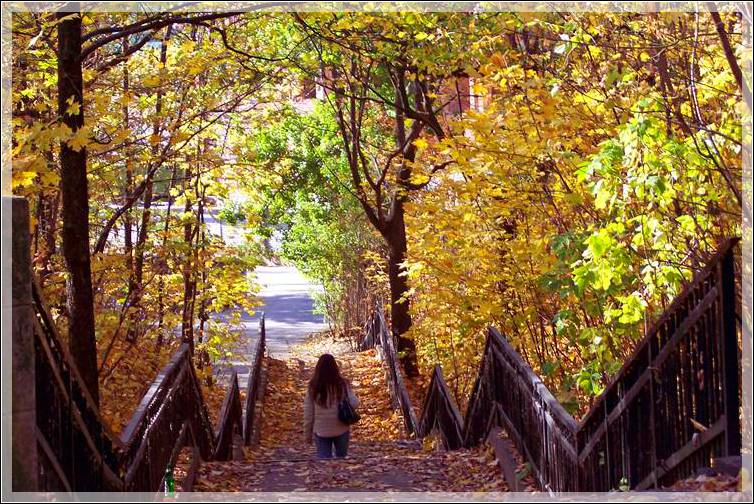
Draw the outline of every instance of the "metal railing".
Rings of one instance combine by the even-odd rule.
[[[259,336],[257,340],[252,354],[253,358],[247,389],[245,405],[245,413],[243,425],[243,435],[244,443],[247,447],[251,444],[255,409],[255,407],[260,391],[260,387],[262,367],[266,345],[265,315],[262,312],[259,322]]]
[[[243,437],[245,445],[249,443],[265,347],[264,314],[260,321],[260,334],[257,340],[248,387],[246,408],[242,409],[236,371],[232,373],[216,431],[212,426],[187,343],[182,345],[156,378],[120,437],[116,439],[103,422],[56,331],[37,286],[34,284],[35,330],[36,405],[39,452],[39,490],[66,491],[159,491],[167,466],[174,466],[182,447],[189,445],[202,460],[227,460],[232,457],[234,440]]]
[[[422,438],[435,432],[448,450],[483,443],[492,427],[503,427],[529,464],[541,488],[550,491],[610,491],[626,486],[638,490],[665,485],[690,474],[717,456],[740,455],[740,365],[738,337],[740,295],[736,292],[736,249],[739,239],[731,239],[722,244],[705,269],[699,273],[652,326],[636,350],[580,423],[568,414],[526,362],[496,329],[489,327],[485,349],[465,417],[461,416],[438,366],[434,370],[426,393],[420,419],[417,423],[411,404],[405,404],[408,397],[389,331],[379,308],[367,326],[361,349],[379,344],[387,368],[388,384],[397,397],[408,431]]]
[[[393,407],[400,410],[404,421],[404,428],[408,436],[416,434],[418,423],[399,362],[392,334],[387,324],[380,304],[377,304],[372,316],[367,322],[365,328],[365,335],[357,348],[362,351],[372,348],[377,349],[383,364]]]

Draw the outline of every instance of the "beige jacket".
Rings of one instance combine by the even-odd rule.
[[[339,421],[337,403],[332,404],[327,407],[323,407],[316,403],[308,391],[304,403],[304,434],[307,438],[314,434],[320,437],[336,437],[348,431],[351,427]],[[348,399],[351,405],[355,408],[360,404],[349,383],[347,387]]]

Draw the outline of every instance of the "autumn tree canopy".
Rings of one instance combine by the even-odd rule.
[[[200,369],[230,353],[242,313],[256,308],[253,268],[271,259],[289,261],[326,286],[319,305],[334,328],[347,333],[362,324],[376,301],[387,306],[407,374],[420,374],[440,362],[460,402],[471,389],[488,324],[497,325],[565,403],[577,409],[599,393],[647,328],[726,236],[741,235],[743,122],[751,113],[750,88],[739,62],[744,56],[741,18],[735,13],[701,11],[684,13],[349,12],[123,13],[14,12],[12,22],[13,192],[31,200],[34,268],[88,385],[106,401],[134,354],[154,356],[137,365],[147,365],[180,340],[191,345]],[[208,227],[209,220],[242,228],[246,239],[231,246]]]

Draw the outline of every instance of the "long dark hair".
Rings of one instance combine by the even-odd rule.
[[[340,401],[344,396],[346,392],[346,382],[342,377],[337,363],[333,355],[329,354],[323,354],[319,358],[312,377],[309,383],[309,392],[314,401],[322,407],[327,407]]]

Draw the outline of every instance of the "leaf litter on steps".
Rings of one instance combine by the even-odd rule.
[[[347,343],[319,335],[292,349],[291,358],[284,360],[268,359],[269,376],[264,405],[259,446],[246,450],[246,461],[204,463],[194,490],[207,492],[260,491],[407,491],[474,492],[508,491],[491,450],[485,446],[472,449],[443,452],[432,449],[431,444],[405,439],[399,414],[391,408],[382,368],[374,350],[358,353],[352,351]],[[317,358],[324,352],[333,353],[340,364],[344,376],[351,381],[360,400],[361,421],[352,429],[349,455],[346,459],[321,461],[314,458],[314,447],[305,443],[303,432],[303,400],[308,380]]]

